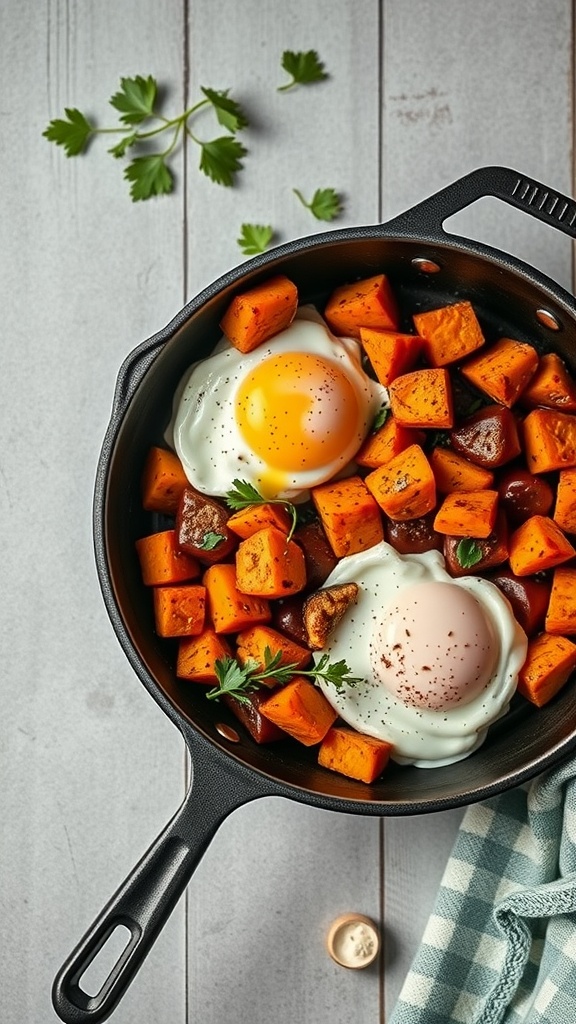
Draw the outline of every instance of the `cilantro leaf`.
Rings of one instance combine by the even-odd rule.
[[[326,79],[328,75],[322,62],[319,58],[317,51],[313,50],[296,52],[288,50],[282,54],[281,66],[291,77],[289,82],[279,87],[277,91],[286,91],[299,84],[306,85]]]
[[[120,78],[121,89],[111,97],[110,103],[114,108],[121,112],[120,121],[126,124],[135,125],[140,124],[149,117],[153,115],[157,94],[157,82],[151,75],[146,78],[139,76],[132,78]]]
[[[49,140],[64,148],[68,157],[79,155],[85,148],[91,136],[96,130],[77,108],[65,108],[66,119],[53,119],[42,134]]]
[[[315,681],[321,678],[335,686],[337,693],[343,693],[345,686],[354,686],[363,681],[360,677],[354,677],[344,660],[331,664],[327,653],[323,654],[318,663],[308,670],[302,670],[296,663],[282,664],[282,651],[276,651],[273,655],[270,648],[266,647],[264,653],[264,668],[252,660],[247,660],[242,667],[236,659],[229,656],[216,660],[214,666],[218,685],[207,692],[207,698],[213,700],[228,695],[248,704],[248,698],[244,695],[259,688],[262,683],[273,678],[277,685],[286,685],[295,675],[307,677]]]
[[[201,149],[200,170],[216,183],[229,187],[233,185],[234,173],[242,168],[241,158],[246,155],[247,151],[243,145],[230,136],[224,136],[208,142],[201,143]]]
[[[242,703],[249,703],[246,693],[257,689],[259,685],[250,674],[258,667],[255,662],[247,661],[243,667],[233,658],[228,655],[223,658],[215,660],[214,667],[218,685],[207,692],[208,699],[218,699],[222,696],[228,695],[234,697]]]
[[[390,413],[390,408],[386,406],[382,405],[375,417],[371,429],[371,433],[376,433],[385,423]]]
[[[287,536],[287,542],[290,541],[297,525],[297,510],[294,504],[287,500],[280,498],[266,498],[249,482],[234,478],[232,489],[226,493],[226,502],[231,509],[238,511],[253,505],[272,504],[281,504],[291,516],[291,526]]]
[[[302,203],[313,215],[317,220],[330,221],[337,217],[342,212],[342,203],[339,195],[334,189],[328,188],[326,189],[317,189],[314,194],[310,202],[306,201],[301,192],[297,189],[292,189]]]
[[[119,158],[125,156],[126,150],[135,144],[137,140],[137,136],[135,132],[125,136],[115,145],[108,150],[114,157]]]
[[[130,191],[133,201],[145,200],[153,196],[170,193],[173,189],[174,181],[172,173],[166,164],[164,154],[152,154],[145,156],[137,156],[126,168],[123,175],[132,183]]]
[[[219,123],[233,134],[247,127],[249,123],[239,104],[228,96],[229,90],[218,91],[203,87],[201,87],[201,90],[209,102],[214,108]]]
[[[472,538],[463,538],[457,546],[456,555],[458,561],[463,568],[470,568],[480,562],[483,556],[483,552],[481,546]]]
[[[254,255],[265,251],[271,240],[274,233],[273,228],[269,225],[263,225],[244,223],[241,227],[241,234],[237,241],[237,243],[245,255]]]
[[[226,539],[224,536],[213,531],[208,531],[204,535],[200,546],[202,550],[210,551],[216,548]]]
[[[252,484],[246,481],[238,479],[232,480],[233,488],[226,493],[226,501],[229,507],[235,511],[245,508],[251,505],[264,503],[266,500]]]

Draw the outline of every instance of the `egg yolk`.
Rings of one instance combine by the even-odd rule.
[[[485,689],[495,671],[498,655],[498,644],[493,626],[476,597],[463,587],[444,582],[423,582],[402,589],[383,611],[381,621],[374,634],[371,649],[371,664],[376,679],[405,704],[429,710],[440,711],[468,703]]]
[[[241,435],[252,451],[269,467],[287,473],[320,469],[337,460],[350,459],[363,440],[363,418],[359,397],[351,381],[338,364],[314,354],[293,352],[270,356],[256,365],[240,384],[236,397],[235,416]]]

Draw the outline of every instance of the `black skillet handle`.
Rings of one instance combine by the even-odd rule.
[[[576,237],[576,204],[574,200],[510,168],[491,166],[475,170],[441,190],[387,223],[384,228],[404,234],[425,237],[448,237],[441,227],[445,220],[477,200],[489,196],[495,197],[552,226],[572,237]]]
[[[52,992],[53,1006],[64,1024],[98,1024],[112,1013],[134,977],[176,904],[219,826],[232,810],[252,800],[269,794],[273,789],[241,766],[228,767],[224,762],[216,761],[204,742],[193,741],[194,781],[181,807],[97,918],[56,975]],[[131,933],[128,942],[96,995],[90,995],[80,985],[82,976],[118,926],[124,926]]]

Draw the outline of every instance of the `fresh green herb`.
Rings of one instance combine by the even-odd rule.
[[[306,85],[325,80],[328,76],[323,63],[315,50],[296,52],[288,50],[282,54],[281,67],[291,76],[289,82],[279,87],[277,91],[287,91],[298,85]]]
[[[204,534],[200,549],[208,551],[213,550],[219,546],[226,538],[222,535],[212,531],[209,531]]]
[[[372,424],[371,433],[376,433],[385,423],[390,413],[390,408],[386,406],[382,406],[378,412]]]
[[[342,203],[339,195],[333,188],[319,189],[316,190],[310,202],[306,200],[298,189],[294,188],[293,191],[301,202],[313,215],[316,219],[324,221],[330,221],[336,218],[342,211]]]
[[[248,150],[235,138],[236,133],[247,127],[248,121],[238,103],[230,97],[228,90],[219,91],[202,87],[203,98],[176,117],[166,118],[158,108],[158,84],[154,76],[121,77],[119,90],[109,99],[110,104],[119,114],[119,124],[113,127],[99,127],[93,124],[76,108],[65,108],[66,119],[53,119],[42,134],[48,140],[62,146],[69,158],[85,152],[91,140],[98,134],[116,134],[122,137],[108,150],[115,158],[124,158],[130,150],[134,155],[123,174],[131,184],[130,193],[134,201],[144,200],[156,195],[167,194],[174,189],[174,176],[168,162],[182,138],[187,137],[200,147],[199,169],[213,181],[227,187],[233,185],[235,173],[242,168],[242,160]],[[204,142],[193,134],[189,121],[204,108],[212,108],[218,123],[230,133]],[[168,145],[158,152],[148,152],[150,141],[168,132]]]
[[[263,683],[273,678],[278,685],[286,685],[295,674],[315,680],[322,679],[334,685],[339,694],[344,692],[346,686],[354,686],[363,681],[361,678],[352,676],[349,668],[343,660],[330,664],[329,654],[324,654],[311,670],[301,670],[295,662],[281,666],[282,652],[278,651],[273,655],[270,648],[266,646],[264,654],[264,668],[260,669],[254,661],[248,660],[242,667],[233,657],[227,657],[215,661],[215,669],[218,685],[207,692],[208,699],[219,699],[224,695],[232,696],[244,703],[249,703],[246,694],[255,690]]]
[[[66,119],[54,119],[43,134],[47,139],[65,147],[67,157],[76,156],[84,150],[91,136],[96,130],[93,126],[77,108],[65,108]]]
[[[226,493],[226,501],[229,507],[235,512],[254,505],[269,504],[279,504],[283,506],[291,517],[291,527],[287,537],[287,542],[291,539],[297,524],[297,510],[293,503],[283,499],[278,499],[266,498],[249,482],[238,479],[233,479],[233,488]]]
[[[267,225],[263,225],[243,223],[241,227],[241,234],[237,241],[239,246],[245,255],[254,255],[265,251],[272,239],[274,234],[273,226]]]
[[[469,416],[472,415],[480,409],[484,404],[482,398],[477,398],[472,400],[471,400],[466,410],[465,415]]]
[[[430,431],[429,444],[429,448],[442,447],[450,447],[450,435],[449,431],[438,429],[439,430]]]
[[[483,552],[481,547],[473,538],[463,538],[459,543],[456,550],[456,556],[460,565],[464,568],[470,568],[480,562],[483,556]]]

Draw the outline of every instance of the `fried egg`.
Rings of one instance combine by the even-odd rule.
[[[506,597],[490,581],[471,576],[452,579],[445,570],[443,556],[437,551],[402,556],[384,541],[364,551],[342,558],[323,586],[355,581],[360,588],[356,605],[349,609],[328,640],[325,649],[332,661],[345,660],[354,675],[363,681],[336,689],[333,683],[320,681],[321,689],[344,721],[359,731],[392,743],[394,761],[429,768],[452,763],[469,755],[483,743],[489,726],[507,712],[527,650],[527,637],[515,619]]]
[[[388,404],[386,389],[366,375],[362,367],[360,346],[355,340],[334,337],[318,314],[303,309],[289,327],[247,355],[239,352],[228,343],[221,343],[213,355],[193,366],[179,393],[172,425],[172,441],[191,485],[209,495],[225,495],[236,477],[250,482],[265,496],[298,499],[312,487],[335,476],[350,463],[365,438],[382,404]]]

